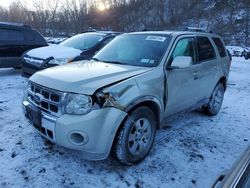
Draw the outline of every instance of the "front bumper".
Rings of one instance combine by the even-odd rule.
[[[105,108],[101,109],[94,110],[87,114],[83,115],[73,115],[65,114],[60,117],[55,117],[45,113],[41,110],[41,126],[37,126],[31,123],[34,128],[44,137],[52,142],[67,148],[81,151],[86,159],[93,160],[99,160],[107,158],[110,152],[116,132],[125,117],[126,117],[127,113],[115,108]],[[31,104],[27,101],[23,101],[23,105],[24,113],[27,118],[27,106]]]

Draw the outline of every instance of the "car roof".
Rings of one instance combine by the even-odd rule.
[[[105,31],[89,31],[81,33],[80,33],[76,35],[72,36],[73,37],[78,35],[79,37],[79,35],[82,36],[86,34],[91,35],[98,35],[103,37],[104,38],[108,37],[109,36],[116,36],[122,34],[122,32]]]
[[[117,35],[122,34],[122,32],[108,31],[96,31],[96,33],[100,33],[108,35],[114,34]]]
[[[181,35],[193,35],[204,36],[219,37],[220,39],[220,36],[216,34],[208,32],[204,32],[188,31],[171,31],[168,30],[164,31],[149,31],[133,32],[129,34],[155,34],[166,35],[170,35],[174,37],[177,37]]]
[[[8,26],[11,27],[22,27],[31,28],[29,26],[21,23],[7,22],[0,22],[0,28],[1,26],[8,27]]]

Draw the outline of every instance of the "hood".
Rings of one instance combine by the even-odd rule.
[[[152,67],[143,67],[124,65],[120,65],[101,62],[91,61],[83,61],[70,64],[51,68],[38,72],[31,77],[30,80],[40,85],[57,90],[65,92],[80,93],[84,94],[91,95],[98,89],[114,83],[143,73],[152,70]]]
[[[68,47],[61,45],[49,45],[51,46],[42,47],[31,50],[26,54],[32,57],[35,57],[43,59],[46,59],[50,57],[59,58],[72,58],[81,54],[82,51],[80,50],[69,47]]]

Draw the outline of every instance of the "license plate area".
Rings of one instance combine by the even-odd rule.
[[[29,106],[26,106],[26,116],[34,127],[39,128],[41,128],[42,122],[42,117],[41,110],[38,109],[38,108],[31,105],[27,105]]]

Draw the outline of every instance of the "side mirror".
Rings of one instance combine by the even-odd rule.
[[[192,59],[192,57],[188,56],[179,56],[175,57],[175,58],[172,63],[171,66],[173,69],[178,68],[185,68],[191,66],[193,62]]]

